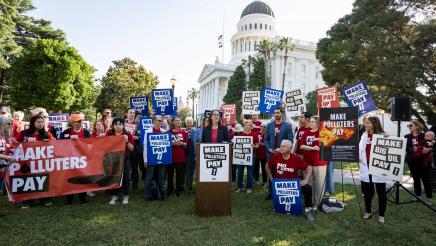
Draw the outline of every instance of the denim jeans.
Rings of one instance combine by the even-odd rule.
[[[164,188],[165,166],[163,165],[149,165],[147,168],[146,174],[144,182],[144,198],[146,199],[153,198],[152,195],[151,191],[155,184],[157,185],[159,199],[160,197],[161,199],[165,197]],[[156,174],[156,182],[154,182],[154,178]]]
[[[238,174],[238,188],[242,188],[243,187],[243,183],[244,171],[245,167],[247,167],[247,175],[246,188],[248,189],[252,189],[253,187],[253,167],[255,160],[255,158],[253,158],[252,164],[251,166],[241,165],[235,165],[237,166]]]
[[[328,164],[326,178],[326,187],[325,192],[332,194],[335,192],[334,181],[334,162],[330,161]]]

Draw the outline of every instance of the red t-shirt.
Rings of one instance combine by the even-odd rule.
[[[412,134],[412,141],[413,147],[415,147],[419,145],[419,135],[413,136]]]
[[[282,124],[281,123],[279,124],[275,123],[275,142],[274,149],[279,148],[281,143],[278,143],[278,138],[280,129]]]
[[[303,154],[299,146],[300,145],[299,143],[301,139],[305,132],[310,131],[311,129],[311,128],[303,126],[301,127],[299,127],[296,133],[296,145],[297,143],[296,149],[296,153],[301,154]]]
[[[6,141],[4,138],[0,137],[0,154],[4,155],[9,156],[11,147]],[[6,176],[6,172],[4,170],[6,169],[0,169],[4,171],[0,171],[0,180],[5,178]]]
[[[272,156],[268,162],[268,167],[269,165],[270,170],[274,170],[274,178],[293,179],[298,178],[298,174],[297,170],[304,170],[307,168],[308,164],[302,159],[296,155],[291,153],[288,159],[286,161],[283,157],[281,153],[277,153]]]
[[[266,149],[264,145],[259,145],[259,148],[256,153],[256,158],[259,159],[266,159]],[[259,143],[264,143],[264,133],[260,135],[258,135],[259,141]]]
[[[153,133],[156,133],[161,132],[160,128],[156,129],[153,127],[152,130]]]
[[[369,164],[370,157],[371,143],[373,134],[369,133],[368,134],[368,140],[367,142],[365,151],[366,151],[367,164]]]
[[[84,131],[82,127],[79,132],[75,132],[72,127],[71,129],[70,127],[69,131],[69,135],[65,134],[64,133],[64,138],[75,139],[81,139],[85,137],[84,135]]]
[[[19,142],[32,142],[41,141],[44,139],[42,139],[40,134],[34,134],[27,136],[24,135],[24,131],[22,131],[19,135],[18,139],[16,140]],[[50,132],[47,132],[47,134],[49,138],[49,140],[53,140],[54,138]]]
[[[211,133],[211,142],[213,143],[217,143],[218,139],[218,128],[212,128]]]
[[[258,134],[259,135],[261,131],[260,126],[261,128],[262,122],[260,121],[252,121],[253,125],[253,129],[252,130],[253,132]]]
[[[127,132],[126,134],[120,134],[123,135],[127,135],[129,143],[133,145],[134,144],[134,140],[132,135],[131,134]],[[130,151],[127,146],[126,144],[125,156],[128,157],[129,157],[131,152]],[[106,136],[117,136],[115,132],[111,134],[109,131],[106,134]]]
[[[301,150],[301,154],[303,155],[303,159],[309,164],[313,166],[324,166],[328,163],[324,161],[320,161],[320,155],[319,151],[313,150]],[[305,131],[300,140],[299,141],[299,146],[305,145],[308,146],[312,147],[316,146],[320,147],[319,138],[319,131],[314,132],[310,131]]]
[[[14,121],[13,124],[13,136],[16,140],[19,136],[21,128],[20,130],[20,124],[18,122]]]
[[[172,155],[173,163],[185,163],[186,159],[185,152],[185,148],[183,148],[183,145],[177,146],[172,145]],[[172,138],[173,142],[176,140],[178,140],[184,143],[188,142],[187,141],[187,135],[185,130],[181,129],[177,130],[179,131],[172,131]]]

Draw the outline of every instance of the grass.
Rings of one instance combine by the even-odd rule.
[[[353,171],[358,171],[359,169],[359,164],[356,162],[342,162],[342,166],[344,170],[350,170],[350,166]],[[410,177],[410,170],[407,164],[405,164],[404,167],[403,174],[405,175],[409,175]],[[335,169],[341,169],[341,162],[334,162],[334,165]]]
[[[232,193],[232,216],[226,217],[198,218],[195,214],[195,195],[186,193],[179,199],[172,197],[163,202],[147,202],[142,199],[142,190],[131,194],[130,205],[107,205],[108,199],[101,191],[96,197],[89,199],[89,204],[85,206],[76,204],[71,207],[63,207],[64,198],[57,198],[53,207],[45,207],[37,206],[23,211],[18,204],[9,204],[3,195],[0,200],[0,210],[5,216],[0,218],[0,241],[2,245],[80,245],[84,244],[103,245],[111,244],[144,245],[433,245],[436,240],[436,223],[435,214],[421,204],[388,205],[385,225],[378,225],[375,220],[362,222],[353,185],[345,185],[345,198],[348,205],[344,212],[331,214],[319,212],[315,214],[315,222],[311,224],[303,217],[297,217],[273,214],[272,209],[272,202],[263,200],[267,192],[261,187],[256,188],[254,194]],[[402,194],[402,199],[409,199],[408,195]],[[342,201],[342,193],[335,194]],[[335,189],[340,192],[340,184]]]

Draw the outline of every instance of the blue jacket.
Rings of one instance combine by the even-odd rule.
[[[268,149],[274,149],[275,141],[275,121],[273,121],[269,123],[268,124],[266,128],[264,138],[265,145],[266,151],[267,159],[268,161],[271,155],[271,154]],[[282,124],[278,135],[278,145],[280,146],[282,140],[285,139],[289,139],[287,140],[293,141],[293,133],[292,126],[287,122],[282,120]]]
[[[197,143],[201,143],[202,135],[203,128],[197,128],[192,132],[191,133],[191,144],[192,142],[191,147],[192,145],[194,149],[194,153],[196,153],[196,145]]]

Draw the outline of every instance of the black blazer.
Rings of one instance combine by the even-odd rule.
[[[223,126],[222,126],[218,128],[218,130],[217,143],[230,142],[227,128]],[[211,126],[210,126],[203,128],[201,143],[211,143],[211,134],[212,130]]]

